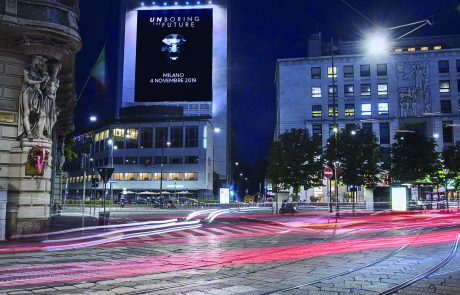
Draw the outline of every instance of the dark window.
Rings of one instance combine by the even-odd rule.
[[[343,67],[344,74],[344,78],[353,78],[354,76],[353,65],[348,65]]]
[[[312,105],[312,117],[321,117],[322,115],[322,106],[320,105]]]
[[[390,159],[391,161],[390,154],[390,148],[382,148],[380,149],[381,155],[381,157],[383,164],[381,167],[382,169],[389,170],[390,168]]]
[[[438,63],[438,69],[439,73],[449,73],[449,61],[447,60],[439,60]]]
[[[336,97],[337,97],[337,85],[329,85],[328,88],[328,95],[329,97],[333,97],[335,93]]]
[[[166,127],[156,127],[155,130],[155,147],[158,148],[162,148],[167,147],[166,142],[167,144],[168,137],[168,133],[167,135],[168,128]]]
[[[183,164],[183,160],[182,157],[170,157],[169,159],[169,163],[172,164]]]
[[[377,64],[377,76],[387,76],[387,64]]]
[[[453,122],[451,121],[447,121],[443,122],[443,142],[446,143],[452,143],[453,141]]]
[[[140,161],[139,163],[145,166],[151,166],[153,164],[152,159],[152,157],[150,156],[142,156],[144,157],[140,157]]]
[[[166,164],[167,162],[167,157],[163,157],[163,160],[161,156],[155,156],[154,159],[154,164],[158,165],[162,164]]]
[[[200,104],[200,109],[209,109],[210,107],[210,105],[208,104]]]
[[[186,156],[185,159],[185,164],[198,164],[198,156]]]
[[[457,92],[460,93],[460,80],[457,80]]]
[[[460,60],[456,60],[456,71],[459,72],[460,72]]]
[[[176,148],[182,148],[183,146],[183,127],[181,126],[173,126],[175,127],[171,127],[171,147]]]
[[[351,130],[352,131],[356,129],[356,125],[352,123],[350,124],[345,124],[345,130],[347,134],[351,134]]]
[[[321,67],[312,67],[311,70],[311,79],[321,79]]]
[[[125,164],[131,165],[138,164],[138,158],[136,157],[125,157]]]
[[[370,96],[371,94],[371,85],[369,84],[361,84],[361,95],[364,96]]]
[[[185,143],[185,147],[198,147],[198,126],[186,126]]]
[[[108,158],[104,158],[103,161],[103,165],[106,166],[108,165]]]
[[[370,77],[370,65],[360,65],[360,77]]]
[[[319,143],[320,145],[322,142],[322,124],[313,124],[312,127],[312,133],[313,139],[314,141]]]
[[[441,100],[441,113],[452,113],[451,101],[449,100]]]
[[[348,85],[344,85],[344,95],[347,96],[354,96],[354,85],[352,84]]]
[[[114,157],[113,159],[113,163],[116,165],[122,165],[123,163],[123,157]]]
[[[390,142],[390,128],[389,123],[380,123],[379,127],[380,131],[380,144],[389,144]]]
[[[153,128],[141,128],[141,148],[152,148],[153,144]]]
[[[371,134],[372,132],[372,123],[362,123],[362,129],[364,133],[366,133]]]

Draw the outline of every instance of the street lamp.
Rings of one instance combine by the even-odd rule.
[[[91,115],[89,118],[90,122],[96,122],[97,121],[97,117],[95,115]]]
[[[163,161],[164,155],[164,136],[163,139],[161,154],[161,163],[160,180],[160,198],[164,197],[163,196],[162,194],[163,192],[163,177],[164,165]],[[167,147],[170,147],[171,143],[170,141],[167,141],[166,144]]]
[[[335,188],[335,192],[334,192],[336,199],[336,217],[340,216],[339,215],[339,210],[338,193],[338,185],[337,172],[338,168],[340,168],[341,163],[337,161],[336,161],[332,164],[334,164],[334,170]]]
[[[118,148],[115,145],[114,147],[114,142],[112,138],[109,138],[107,142],[110,147],[110,154],[111,162],[110,167],[113,168],[114,168],[113,154],[113,150]],[[110,201],[111,199],[110,207],[112,207],[113,199],[113,191],[112,182],[110,182]]]

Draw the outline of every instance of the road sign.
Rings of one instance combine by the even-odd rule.
[[[114,172],[114,168],[97,168],[100,175],[104,183],[108,183],[107,182],[110,178],[113,172]]]
[[[333,172],[332,168],[326,167],[324,170],[324,176],[328,179],[330,179],[332,177],[333,173]]]

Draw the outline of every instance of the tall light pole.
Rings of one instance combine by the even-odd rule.
[[[118,148],[116,147],[118,146],[114,146],[114,142],[112,138],[111,137],[108,141],[108,145],[110,146],[110,159],[111,159],[110,163],[110,167],[113,168],[114,168],[113,154],[113,150]],[[110,201],[111,199],[110,207],[112,207],[113,199],[113,193],[112,182],[110,182]]]
[[[160,181],[160,198],[163,197],[163,175],[164,165],[163,161],[164,155],[164,151],[165,141],[164,143],[165,137],[163,136],[162,148],[161,153],[161,164]],[[166,143],[167,147],[170,147],[171,143],[172,142],[168,141]]]
[[[448,187],[448,176],[449,170],[448,168],[444,168],[443,171],[445,175],[445,196],[447,207],[448,212],[449,210],[449,204]]]

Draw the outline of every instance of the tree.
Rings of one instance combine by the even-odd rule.
[[[377,139],[373,133],[357,127],[352,131],[343,129],[338,132],[336,136],[332,136],[328,139],[328,143],[324,155],[329,167],[334,168],[334,162],[340,162],[340,171],[338,179],[342,182],[348,185],[359,186],[374,187],[379,181],[378,175],[381,171],[380,165],[381,159],[381,155]]]
[[[302,186],[306,189],[322,185],[323,171],[323,163],[321,155],[321,147],[315,142],[306,129],[291,129],[281,135],[279,140],[274,142],[272,146],[267,169],[267,176],[273,183],[275,189],[279,188],[288,189],[292,187],[296,200]]]
[[[448,178],[450,178],[447,176],[451,175],[454,180],[454,185],[456,192],[460,186],[460,141],[457,141],[454,146],[450,146],[445,148],[442,153],[444,162],[444,166],[449,169],[449,175],[444,176]]]
[[[438,173],[442,168],[442,166],[439,155],[436,151],[436,144],[433,139],[427,138],[416,133],[395,134],[395,141],[391,147],[391,167],[390,174],[392,181],[397,181],[401,182],[408,181],[420,181],[427,178],[431,179],[438,177]]]

